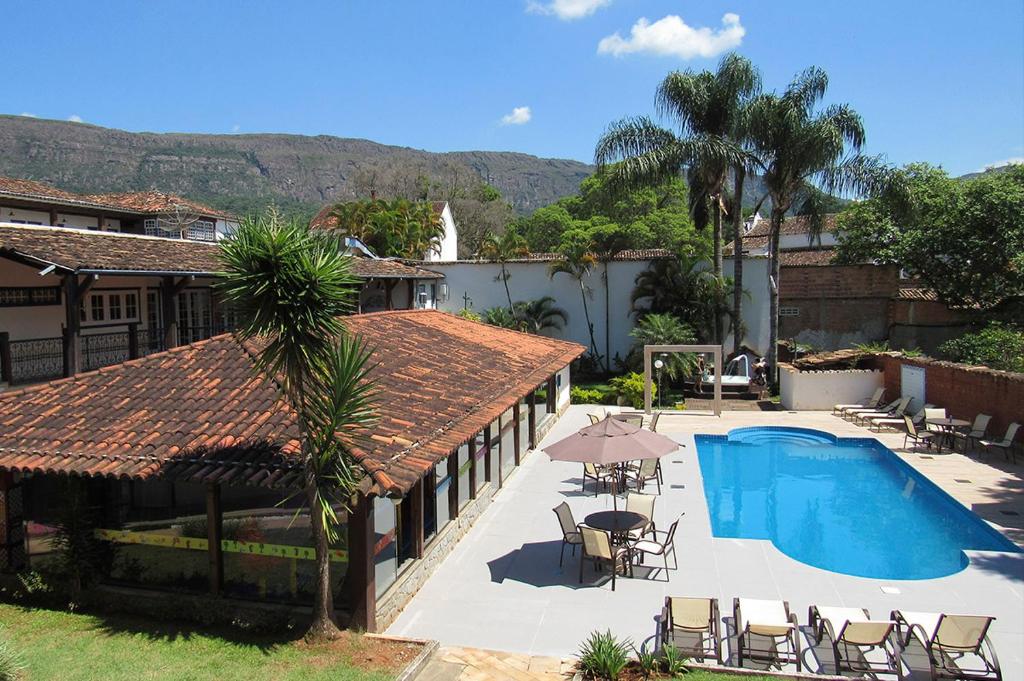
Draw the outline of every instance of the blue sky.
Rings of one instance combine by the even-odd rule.
[[[721,2],[686,0],[386,0],[355,2],[191,2],[183,1],[66,3],[6,1],[4,11],[6,34],[21,36],[16,48],[4,51],[2,112],[75,120],[134,131],[267,132],[338,135],[439,151],[482,149],[505,150],[591,161],[595,141],[609,122],[624,115],[650,113],[655,86],[670,70],[713,68],[723,52],[733,48],[759,65],[767,88],[782,88],[797,71],[812,64],[825,68],[831,77],[829,101],[849,103],[865,117],[869,149],[899,163],[925,159],[959,175],[1010,158],[1024,158],[1024,4],[1020,0],[950,1],[863,0],[859,2],[732,0]]]

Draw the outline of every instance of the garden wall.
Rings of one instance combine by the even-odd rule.
[[[847,404],[859,402],[870,396],[883,383],[884,377],[882,371],[857,369],[847,370],[813,371],[801,371],[788,364],[780,363],[780,397],[782,405],[788,410],[831,410],[835,404]]]
[[[883,372],[887,396],[895,397],[901,395],[901,364],[925,368],[925,398],[927,402],[946,409],[952,417],[972,421],[978,413],[984,413],[992,416],[988,435],[1001,438],[1011,422],[1024,422],[1024,374],[999,371],[980,366],[972,366],[925,358],[908,358],[895,355],[878,354],[865,361],[866,364]]]

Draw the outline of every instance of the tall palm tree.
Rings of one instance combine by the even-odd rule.
[[[479,257],[500,263],[500,273],[494,280],[503,282],[510,311],[515,311],[509,290],[508,281],[511,276],[506,267],[507,262],[516,258],[523,257],[529,253],[529,248],[525,239],[513,230],[507,229],[502,235],[497,236],[492,233],[486,235],[479,251]]]
[[[730,136],[735,132],[744,104],[760,89],[759,73],[749,60],[732,52],[722,59],[716,72],[677,71],[669,74],[658,87],[656,94],[656,108],[661,116],[673,119],[679,130],[679,135],[656,125],[646,118],[626,119],[612,125],[599,141],[595,157],[600,170],[609,161],[622,158],[623,162],[610,169],[619,183],[629,186],[657,184],[686,168],[690,205],[696,226],[701,230],[711,221],[713,228],[713,273],[720,276],[722,271],[722,194],[730,167],[744,156]],[[720,342],[722,337],[721,318],[716,318],[714,325],[716,341]]]
[[[828,77],[822,69],[812,67],[797,76],[781,96],[775,93],[760,95],[750,104],[749,123],[750,139],[762,169],[764,182],[771,200],[769,249],[770,335],[768,352],[769,380],[773,385],[776,381],[780,266],[779,257],[780,230],[786,214],[800,200],[799,212],[809,216],[812,232],[821,231],[823,193],[876,192],[889,182],[889,174],[879,158],[859,154],[865,142],[865,132],[861,117],[847,104],[831,105],[819,111],[818,106],[827,91]]]
[[[561,258],[551,263],[549,267],[549,277],[553,278],[558,274],[565,274],[578,281],[590,342],[589,350],[596,363],[599,357],[587,300],[590,292],[584,280],[590,273],[597,260],[594,254],[591,242],[582,233],[574,235],[568,235],[563,240],[560,250]]]
[[[343,315],[351,310],[355,282],[337,236],[313,230],[297,222],[284,222],[275,212],[265,216],[244,220],[231,238],[222,242],[220,258],[224,270],[217,285],[221,295],[237,314],[239,338],[257,340],[256,369],[280,386],[283,396],[296,412],[304,471],[304,495],[309,511],[317,568],[313,621],[306,637],[317,640],[333,638],[340,634],[334,619],[329,548],[337,538],[337,506],[348,507],[361,473],[352,455],[374,423],[374,389],[369,377],[369,352],[359,340],[346,334]]]
[[[518,301],[514,304],[515,314],[520,329],[528,333],[539,335],[548,330],[561,330],[568,321],[568,316],[565,310],[556,306],[554,297],[545,296],[529,301]]]

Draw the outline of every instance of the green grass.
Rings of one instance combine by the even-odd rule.
[[[688,681],[777,681],[776,678],[765,676],[753,676],[747,675],[741,676],[733,674],[711,672],[703,670],[694,670],[676,678]]]
[[[396,670],[367,671],[354,666],[353,659],[359,659],[363,667],[380,666],[366,660],[386,658],[392,653],[380,652],[380,644],[356,635],[329,646],[307,646],[300,642],[245,635],[239,632],[228,632],[221,635],[184,626],[125,616],[98,616],[27,608],[0,603],[0,636],[8,641],[27,666],[25,680],[99,681],[178,680],[256,681],[260,679],[318,681],[386,681],[398,675]]]

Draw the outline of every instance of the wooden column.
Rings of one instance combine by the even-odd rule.
[[[160,291],[160,295],[164,333],[163,341],[164,349],[169,349],[177,346],[177,310],[175,309],[176,291],[176,286],[173,277],[165,277],[161,280]]]
[[[63,293],[65,312],[65,323],[63,333],[63,377],[69,377],[78,373],[80,369],[81,350],[80,345],[80,313],[79,308],[81,301],[77,275],[72,272],[63,276]]]
[[[23,498],[23,486],[19,483],[15,483],[12,472],[0,471],[0,572],[16,572],[25,568],[27,561],[25,546]]]
[[[521,462],[521,435],[520,422],[521,414],[520,403],[517,401],[513,408],[513,419],[514,451],[514,461],[516,466],[519,466]]]
[[[491,448],[492,440],[492,429],[490,424],[484,430],[485,462],[485,482],[492,482],[492,468],[491,461],[493,453]]]
[[[376,595],[374,554],[375,542],[375,533],[372,509],[373,499],[360,493],[348,517],[348,575],[347,579],[348,597],[351,608],[351,628],[372,633],[376,632]]]
[[[407,279],[408,293],[408,298],[407,309],[413,309],[415,306],[415,281],[412,279]]]
[[[224,575],[223,556],[221,542],[223,534],[223,520],[220,489],[218,484],[212,483],[207,485],[206,500],[209,568],[209,586],[211,594],[220,594],[223,590]]]
[[[477,451],[476,434],[469,442],[469,458],[470,462],[469,483],[469,491],[471,499],[477,499]]]
[[[553,375],[547,379],[547,406],[549,413],[556,414],[557,412],[557,388],[555,375]]]
[[[50,226],[56,226],[58,222],[58,212],[55,208],[51,208],[49,214]]]
[[[129,359],[136,359],[140,356],[138,338],[138,323],[133,322],[128,325],[128,337]]]
[[[448,500],[449,508],[449,518],[454,519],[458,517],[459,509],[459,490],[460,480],[458,458],[457,452],[448,456],[448,469],[451,480],[449,487],[449,496]]]
[[[529,409],[528,416],[529,438],[529,445],[531,449],[536,449],[537,445],[537,436],[536,427],[537,423],[536,418],[536,390],[534,390],[529,393],[528,400]]]
[[[412,538],[412,558],[419,559],[423,557],[425,541],[424,512],[425,495],[424,490],[424,481],[422,477],[411,489],[406,502],[411,504],[410,513],[410,519]]]
[[[385,306],[386,310],[393,310],[393,290],[396,284],[395,280],[385,280]]]

